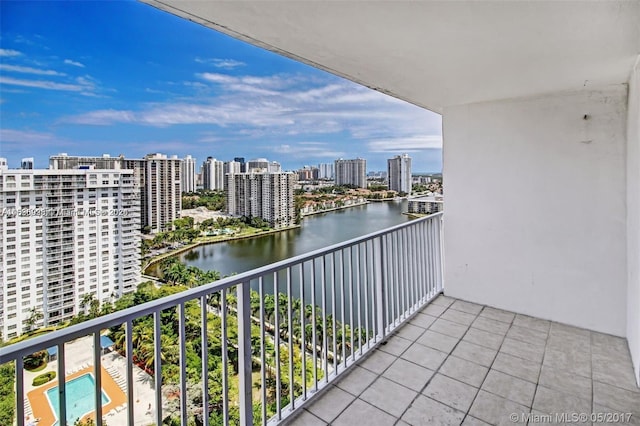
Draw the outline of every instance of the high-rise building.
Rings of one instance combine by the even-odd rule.
[[[33,157],[29,157],[27,158],[23,158],[21,161],[21,167],[19,168],[26,170],[30,170],[34,169],[34,159]]]
[[[139,199],[135,193],[132,170],[105,170],[90,168],[81,170],[0,170],[0,210],[4,213],[0,225],[0,262],[2,274],[0,278],[0,328],[3,338],[11,338],[28,330],[34,307],[41,308],[42,317],[34,326],[51,325],[68,320],[88,307],[83,305],[83,297],[91,293],[100,304],[115,300],[125,293],[134,291],[140,280],[140,253],[139,248],[140,208]]]
[[[208,157],[206,161],[203,164],[203,188],[206,190],[224,190],[224,163],[212,157]]]
[[[242,171],[242,163],[235,161],[228,161],[230,162],[225,162],[223,168],[223,172],[225,175],[229,173],[235,174],[237,173],[241,173]]]
[[[175,194],[176,187],[175,176],[175,170],[178,169],[178,192],[180,188],[180,160],[175,156],[168,159],[166,155],[158,154],[151,154],[142,159],[128,159],[121,155],[117,157],[112,157],[107,154],[100,156],[69,156],[64,153],[50,157],[49,168],[57,170],[82,169],[94,168],[99,169],[122,170],[133,170],[134,189],[139,198],[142,213],[140,225],[141,229],[147,229],[151,232],[157,232],[163,229],[172,221],[179,217],[181,209],[181,197],[179,191],[177,198],[173,195],[170,199],[164,200],[158,195],[165,194]]]
[[[335,161],[335,181],[336,185],[352,185],[363,188],[367,188],[366,173],[366,160],[358,158],[349,160],[339,159]]]
[[[245,171],[248,173],[263,173],[269,171],[270,164],[268,160],[264,158],[257,158],[247,162]]]
[[[0,170],[7,170],[8,168],[8,163],[6,158],[4,158],[0,157]]]
[[[275,161],[273,161],[269,163],[267,170],[270,173],[279,173],[282,171],[281,164]]]
[[[182,192],[194,192],[196,188],[196,174],[195,170],[196,166],[196,160],[189,155],[187,155],[182,161],[181,172],[181,176]]]
[[[387,160],[387,164],[388,168],[387,173],[389,190],[392,190],[401,193],[411,194],[412,185],[411,164],[411,159],[406,153]]]
[[[285,173],[249,173],[227,174],[225,187],[227,207],[227,212],[232,215],[258,217],[268,221],[271,227],[276,228],[291,226],[295,223],[295,214],[293,190],[297,179],[295,174],[287,172]]]
[[[181,161],[176,155],[169,157],[163,154],[157,153],[144,156],[144,173],[145,179],[143,195],[147,201],[142,213],[143,221],[152,233],[164,230],[167,226],[180,217],[182,207],[181,190]]]
[[[334,179],[334,163],[322,163],[318,165],[319,173],[318,179]]]
[[[248,171],[246,169],[245,158],[243,157],[235,157],[233,161],[239,163],[240,163],[240,172],[244,172]]]

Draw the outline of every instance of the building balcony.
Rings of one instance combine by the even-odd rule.
[[[109,383],[120,382],[123,403],[117,407],[107,404],[98,410],[97,425],[103,417],[109,424],[160,424],[168,415],[185,424],[194,417],[204,424],[203,412],[207,406],[212,424],[359,424],[367,418],[367,424],[508,424],[514,414],[515,423],[534,424],[545,416],[590,416],[586,424],[622,417],[622,424],[637,424],[640,419],[640,390],[636,385],[626,339],[448,297],[442,281],[441,217],[441,213],[224,279],[0,349],[0,363],[15,362],[20,372],[23,357],[39,349],[57,346],[60,356],[56,365],[59,377],[67,377],[67,385],[59,387],[59,413],[72,403],[66,387],[81,371],[94,372],[99,387],[118,399]],[[24,374],[16,375],[18,426],[25,424],[25,402],[36,417],[47,416],[48,407],[35,408],[38,400]],[[99,342],[106,329],[120,336],[115,353],[103,354]],[[136,336],[142,318],[150,325],[144,346]],[[164,320],[175,324],[176,334],[162,336]],[[192,399],[196,389],[207,389],[203,398]],[[574,417],[553,417],[555,422],[568,422]]]

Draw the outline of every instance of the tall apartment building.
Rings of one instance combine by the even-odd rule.
[[[27,331],[33,307],[42,308],[43,317],[35,326],[56,324],[67,320],[85,309],[82,305],[83,295],[92,294],[101,303],[115,300],[125,293],[134,291],[140,279],[140,255],[139,246],[140,206],[131,170],[91,169],[77,170],[0,170],[0,211],[3,217],[0,222],[0,328],[3,338],[10,338]]]
[[[242,163],[235,161],[231,161],[227,162],[224,162],[223,169],[223,174],[227,174],[230,173],[234,174],[243,172],[242,171]]]
[[[224,190],[224,163],[212,157],[208,157],[206,161],[204,162],[202,167],[203,181],[203,188],[206,190]]]
[[[366,160],[358,158],[349,160],[339,159],[335,161],[335,181],[336,185],[344,185],[348,184],[363,188],[367,188],[366,171]]]
[[[245,158],[243,157],[234,157],[234,162],[240,163],[240,172],[244,172],[248,171],[246,169]]]
[[[267,159],[263,158],[256,158],[258,159],[249,160],[246,164],[246,173],[261,173],[268,172],[270,163]]]
[[[319,173],[318,179],[334,179],[334,163],[322,163],[318,165]]]
[[[387,160],[387,167],[388,185],[389,189],[398,192],[402,192],[407,194],[411,193],[412,186],[411,163],[411,159],[406,153]]]
[[[6,158],[4,158],[0,157],[0,170],[7,170],[8,168],[8,163]]]
[[[153,232],[157,232],[163,229],[171,222],[180,217],[181,208],[180,179],[180,171],[181,161],[175,155],[169,158],[162,154],[150,154],[141,159],[128,159],[121,155],[117,157],[112,157],[106,154],[101,156],[70,156],[64,153],[50,157],[49,168],[56,170],[83,169],[89,168],[119,170],[133,170],[134,189],[139,198],[142,215],[140,224],[141,230],[146,228]],[[163,194],[168,195],[166,199],[161,198]]]
[[[144,207],[142,214],[142,218],[152,232],[162,231],[171,223],[180,217],[181,210],[182,206],[181,201],[181,162],[175,155],[170,157],[157,153],[155,154],[150,154],[144,157],[145,177],[145,183],[143,195],[148,201]]]
[[[275,229],[295,225],[295,214],[293,190],[297,180],[295,174],[287,172],[288,173],[250,173],[226,174],[225,189],[228,215],[259,217],[269,222],[270,226]]]
[[[196,160],[191,155],[187,155],[182,161],[181,168],[181,178],[182,192],[194,192],[196,189]]]

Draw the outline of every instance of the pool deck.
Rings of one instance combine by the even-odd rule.
[[[34,417],[39,419],[38,426],[52,426],[57,420],[46,395],[47,391],[58,386],[58,380],[55,380],[30,391],[27,395],[32,408]],[[126,403],[126,395],[119,387],[109,373],[103,368],[101,368],[102,389],[111,401],[103,406],[103,413],[107,413],[121,406]],[[66,376],[66,382],[86,374],[94,374],[94,369],[92,365]],[[92,413],[84,417],[93,417],[93,411]]]
[[[126,383],[123,379],[126,375],[126,359],[114,351],[101,355],[101,370],[102,388],[111,401],[103,406],[103,418],[111,425],[127,424],[127,414]],[[57,421],[46,396],[46,391],[58,385],[58,377],[53,381],[37,387],[32,386],[33,378],[48,371],[57,371],[57,359],[48,363],[46,368],[37,372],[31,372],[24,370],[25,400],[25,423],[38,419],[37,426],[51,426]],[[148,407],[155,404],[155,393],[152,377],[138,367],[133,365],[133,405],[135,425],[147,425],[154,424],[154,415],[155,409],[149,410]],[[66,382],[87,373],[94,374],[93,357],[93,338],[89,336],[75,340],[65,345],[65,356]],[[86,417],[95,418],[95,411]]]

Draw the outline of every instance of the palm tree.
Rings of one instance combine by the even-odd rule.
[[[95,294],[93,293],[85,293],[82,297],[80,303],[80,304],[83,308],[85,312],[83,313],[86,315],[88,314],[89,306],[90,308],[91,304],[95,299]]]
[[[30,315],[25,321],[25,323],[28,329],[27,331],[32,331],[33,327],[34,328],[38,321],[42,320],[44,317],[43,313],[35,307],[34,307],[29,310]]]

